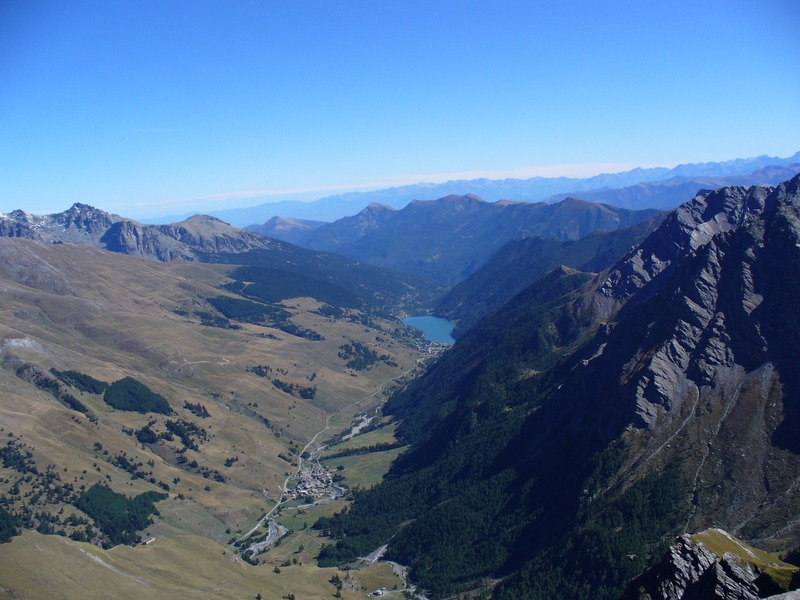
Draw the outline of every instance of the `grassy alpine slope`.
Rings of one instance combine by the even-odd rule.
[[[395,334],[397,323],[350,308],[339,316],[328,314],[323,303],[307,297],[274,302],[298,330],[320,334],[313,340],[258,322],[224,317],[208,299],[228,296],[233,267],[184,262],[160,263],[68,244],[45,245],[18,239],[1,239],[0,286],[2,297],[0,328],[0,422],[3,458],[0,468],[0,503],[16,517],[21,536],[0,547],[0,586],[11,597],[49,592],[50,597],[100,597],[112,588],[119,596],[254,597],[256,593],[321,598],[335,592],[328,575],[313,565],[315,542],[296,556],[300,559],[280,576],[266,564],[258,568],[241,564],[226,544],[239,532],[246,531],[274,504],[290,466],[284,459],[324,428],[327,416],[339,410],[345,427],[354,413],[374,407],[383,397],[374,392],[415,365],[418,354],[409,340]],[[151,546],[118,547],[79,506],[78,498],[99,483],[130,499],[149,492],[168,495],[156,501],[151,523],[137,533],[157,538]],[[115,409],[104,400],[103,389],[87,387],[85,381],[116,383],[129,377],[166,401],[170,411],[142,412]],[[339,355],[340,346],[355,340],[389,357],[357,372],[347,368]],[[78,399],[88,412],[76,411],[63,401],[65,392]],[[300,391],[314,389],[312,398],[303,398]],[[64,382],[56,374],[72,373]],[[360,407],[355,400],[371,398]],[[93,539],[91,546],[77,540]]]

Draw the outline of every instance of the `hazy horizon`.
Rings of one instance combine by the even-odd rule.
[[[46,1],[5,3],[0,8],[0,70],[5,86],[0,98],[0,213],[20,208],[47,215],[79,202],[135,218],[230,209],[289,199],[308,201],[340,193],[454,179],[592,175],[634,168],[794,154],[800,137],[799,82],[791,76],[800,57],[800,12],[791,0],[658,4],[570,2],[550,5],[509,0],[491,5],[439,2],[316,4],[312,6],[269,2],[214,3],[80,0],[69,4]]]

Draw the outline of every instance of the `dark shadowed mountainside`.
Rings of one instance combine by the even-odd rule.
[[[499,308],[517,294],[560,265],[587,272],[598,272],[610,266],[634,245],[642,241],[665,217],[665,212],[631,227],[609,232],[593,232],[578,240],[565,242],[537,237],[525,238],[508,242],[481,267],[467,279],[453,287],[434,309],[434,313],[458,323],[453,334],[458,337],[487,314]]]
[[[488,203],[473,195],[445,197],[434,201],[414,201],[400,211],[378,204],[371,204],[358,214],[315,229],[299,244],[309,248],[342,254],[352,259],[387,268],[426,276],[446,284],[456,283],[469,276],[503,245],[513,239],[535,236],[562,240],[576,240],[595,230],[609,231],[630,226],[653,216],[657,211],[628,211],[601,204],[569,199],[556,204],[508,202]]]

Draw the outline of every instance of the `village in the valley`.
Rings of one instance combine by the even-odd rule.
[[[310,460],[308,465],[293,476],[296,481],[296,485],[285,490],[288,497],[295,500],[315,501],[325,497],[333,499],[342,497],[346,491],[344,487],[334,484],[333,474],[331,470],[324,466],[318,460]]]

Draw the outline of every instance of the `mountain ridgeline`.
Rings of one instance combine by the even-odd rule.
[[[800,161],[783,165],[775,164],[765,166],[747,174],[742,173],[734,174],[709,173],[699,176],[678,175],[658,181],[642,182],[615,189],[599,189],[553,195],[548,201],[559,201],[573,195],[590,202],[603,202],[630,209],[645,207],[668,210],[674,208],[679,204],[705,190],[716,189],[722,187],[760,185],[772,186],[790,178],[800,172]]]
[[[257,284],[269,283],[269,300],[275,302],[294,297],[309,296],[330,304],[381,311],[393,311],[400,307],[412,308],[422,303],[427,303],[440,292],[440,285],[427,278],[410,274],[401,274],[377,267],[356,263],[352,260],[328,253],[308,250],[285,242],[233,227],[213,217],[199,215],[171,225],[146,225],[82,204],[76,204],[64,212],[45,216],[33,215],[20,210],[0,215],[0,237],[21,238],[52,244],[68,243],[95,247],[121,254],[165,262],[183,260],[247,266],[248,281]],[[260,297],[266,295],[255,285],[247,293]],[[239,285],[237,291],[242,291],[245,286]]]
[[[436,306],[434,313],[458,323],[453,335],[459,336],[486,315],[498,309],[517,294],[540,279],[549,271],[563,265],[567,267],[587,272],[599,272],[609,267],[631,247],[641,242],[665,217],[667,213],[661,213],[633,226],[607,232],[595,231],[577,240],[563,241],[539,237],[524,238],[510,241],[500,249],[470,277],[452,287]]]
[[[293,240],[300,245],[312,249],[338,253],[352,259],[395,270],[425,276],[450,286],[468,277],[504,244],[512,240],[527,237],[540,237],[562,241],[577,240],[596,230],[610,231],[631,226],[654,216],[658,211],[652,209],[635,211],[570,198],[554,204],[500,201],[491,203],[470,194],[461,196],[452,195],[431,201],[413,201],[400,211],[374,202],[354,216],[340,219],[332,223],[304,229],[306,235],[294,235]],[[287,230],[273,232],[287,237]]]
[[[401,210],[376,203],[334,224],[277,218],[262,230],[307,247],[237,229],[215,218],[198,216],[170,225],[146,225],[81,204],[55,215],[0,214],[0,293],[5,311],[0,336],[0,432],[7,437],[0,462],[0,541],[2,563],[28,577],[12,595],[41,596],[56,578],[73,592],[88,577],[106,577],[121,589],[146,583],[154,597],[214,597],[283,595],[356,597],[360,576],[414,591],[406,578],[369,560],[347,573],[337,570],[386,546],[386,557],[410,568],[410,578],[431,598],[491,595],[494,599],[683,597],[679,593],[755,597],[798,585],[797,568],[761,555],[754,548],[800,556],[800,360],[795,352],[800,343],[800,175],[778,185],[730,186],[703,192],[670,212],[635,211],[569,198],[550,204],[483,200],[470,194],[413,202]],[[425,309],[458,322],[456,345],[436,355],[398,322],[397,314]],[[293,476],[326,489],[328,474],[335,498],[280,515]],[[42,571],[39,562],[158,537],[158,543]],[[195,568],[206,576],[182,580],[184,568]],[[266,540],[283,527],[290,531],[280,542]],[[654,185],[627,192],[660,195]],[[165,568],[138,570],[144,559]],[[105,568],[124,554],[125,568]],[[259,569],[229,560],[236,553]],[[694,182],[661,182],[678,190]],[[276,524],[262,520],[267,505]]]
[[[170,225],[144,225],[135,221],[111,214],[87,205],[77,203],[62,213],[40,216],[18,210],[0,216],[0,237],[14,237],[52,243],[71,243],[102,248],[110,251],[164,261],[177,259],[196,260],[198,252],[242,252],[256,248],[263,249],[276,247],[276,242],[255,234],[237,229],[213,217],[195,216],[183,222]]]
[[[562,267],[517,294],[495,312],[478,322],[423,376],[390,399],[385,409],[399,420],[398,432],[411,446],[380,485],[357,494],[350,511],[320,520],[316,526],[339,539],[321,552],[322,565],[352,560],[388,542],[388,557],[410,566],[412,577],[436,598],[498,582],[492,594],[496,598],[618,598],[629,580],[659,558],[678,534],[719,526],[761,548],[782,551],[800,546],[798,481],[800,477],[800,358],[800,324],[795,305],[800,293],[800,175],[775,187],[730,187],[704,193],[670,213],[656,229],[608,269],[594,276]]]
[[[755,157],[718,162],[680,164],[672,168],[661,167],[639,168],[617,173],[605,173],[586,178],[549,177],[455,180],[439,183],[422,183],[361,192],[350,192],[311,201],[286,200],[245,208],[214,211],[210,214],[239,227],[263,223],[277,215],[294,217],[307,221],[330,222],[354,214],[373,201],[399,210],[415,199],[439,198],[452,194],[459,195],[474,194],[490,202],[505,200],[528,202],[550,201],[562,192],[570,192],[555,199],[560,200],[567,196],[589,199],[588,194],[596,192],[609,195],[598,201],[633,209],[656,208],[671,209],[697,194],[698,190],[733,185],[777,184],[800,171],[800,151],[792,156],[783,158],[762,155]],[[690,184],[683,188],[672,186],[648,190],[646,184],[642,190],[629,189],[617,198],[613,191],[654,182],[664,182],[672,178]],[[776,171],[787,167],[794,168],[794,172],[774,180]],[[187,215],[170,218],[174,221],[183,220]],[[283,229],[286,223],[277,225]],[[659,203],[653,204],[654,196]]]

